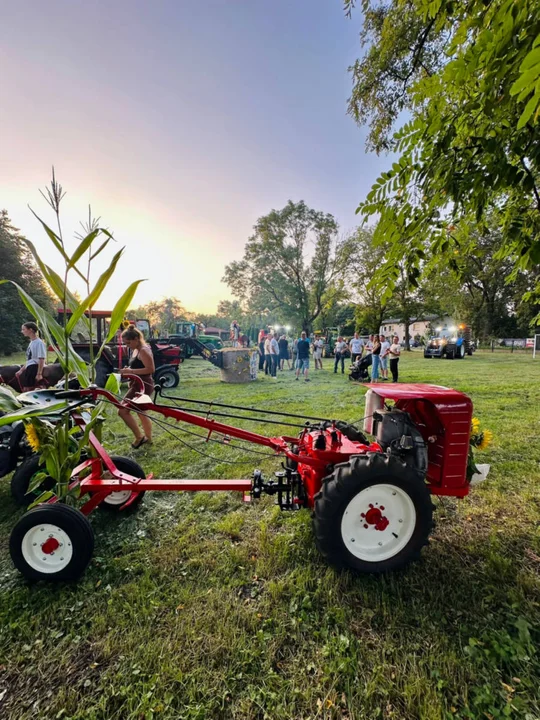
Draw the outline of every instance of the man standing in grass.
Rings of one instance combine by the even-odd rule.
[[[349,343],[349,347],[351,355],[351,362],[354,364],[356,360],[362,357],[364,342],[359,336],[357,332],[355,332]]]
[[[273,379],[277,379],[277,371],[279,355],[279,346],[278,342],[276,338],[276,334],[274,331],[270,336],[270,341],[269,345],[271,362],[271,375]]]
[[[304,374],[306,383],[309,381],[308,375],[309,369],[309,351],[310,343],[307,338],[307,334],[303,331],[300,338],[297,343],[296,377],[295,379],[299,381],[299,376],[301,369]]]

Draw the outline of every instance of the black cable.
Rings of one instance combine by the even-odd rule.
[[[209,405],[213,407],[219,407],[238,410],[256,412],[263,414],[278,415],[305,420],[314,420],[318,422],[333,422],[330,419],[317,417],[307,416],[277,411],[265,410],[257,408],[238,406],[210,401],[197,400],[186,398],[169,396],[159,393],[156,389],[156,395],[159,394],[162,398],[176,402],[186,402],[204,405]],[[232,415],[229,417],[237,417]]]
[[[197,433],[181,428],[149,415],[149,414],[135,408],[128,408],[141,416],[147,417],[153,422],[158,425],[166,432],[182,444],[197,453],[215,462],[220,463],[220,462],[233,465],[251,465],[251,461],[246,462],[240,461],[231,461],[224,459],[214,457],[196,448],[180,438],[172,431],[167,427],[174,427],[175,431],[193,435],[206,441],[206,437]],[[252,452],[259,455],[263,455],[267,457],[277,457],[277,453],[264,453],[257,451],[249,450],[242,447],[234,446],[234,449],[243,450],[246,452]],[[224,445],[228,444],[214,440],[213,441]],[[103,401],[114,405],[110,400]]]
[[[297,428],[304,428],[305,424],[296,424],[275,420],[269,420],[261,418],[254,418],[226,413],[222,413],[211,410],[213,409],[205,410],[193,409],[176,406],[171,406],[163,405],[158,407],[160,407],[192,413],[201,414],[207,416],[210,414],[216,417],[231,417],[236,419],[259,423],[279,425]]]

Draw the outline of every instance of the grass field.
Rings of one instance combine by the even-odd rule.
[[[10,499],[9,479],[0,480],[0,717],[16,720],[43,718],[103,720],[250,718],[277,720],[320,718],[423,720],[514,718],[540,720],[540,658],[538,653],[540,604],[540,364],[527,355],[482,354],[460,361],[425,360],[418,352],[403,356],[400,369],[402,381],[426,381],[456,387],[472,396],[477,417],[494,432],[494,443],[481,459],[493,466],[488,480],[463,501],[437,501],[436,531],[420,562],[401,573],[383,577],[355,577],[330,570],[314,551],[309,512],[279,513],[269,497],[252,507],[233,494],[148,494],[135,514],[120,518],[95,512],[91,519],[97,536],[94,561],[77,586],[27,585],[12,568],[8,552],[9,531],[21,513]],[[355,420],[363,415],[363,388],[330,371],[330,363],[308,383],[294,382],[292,371],[245,386],[221,385],[218,370],[198,358],[184,364],[178,395]],[[249,477],[253,468],[278,469],[274,460],[186,436],[180,437],[212,458],[198,454],[157,429],[154,446],[132,452],[126,428],[113,418],[107,425],[107,449],[133,457],[158,477]],[[270,434],[290,433],[292,429],[274,428]]]

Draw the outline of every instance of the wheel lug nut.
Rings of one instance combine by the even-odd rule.
[[[383,511],[384,511],[385,507],[384,509],[384,506],[380,506],[380,510]]]
[[[364,524],[364,528],[367,529],[368,529],[368,525],[366,524]]]
[[[401,519],[400,518],[398,522],[401,523],[404,521]]]
[[[378,545],[381,546],[382,546],[382,542],[379,542]]]
[[[371,502],[369,505],[370,508],[373,508],[373,504]]]
[[[364,518],[365,516],[365,514],[363,513],[361,513],[361,517]]]

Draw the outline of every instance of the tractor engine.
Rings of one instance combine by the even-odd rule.
[[[428,464],[428,454],[425,441],[408,413],[396,408],[377,410],[373,415],[372,433],[375,437],[377,442],[386,453],[399,456],[409,465],[414,468],[422,475],[426,475]]]

